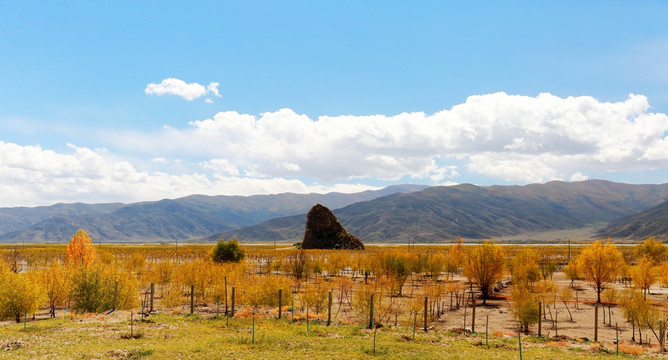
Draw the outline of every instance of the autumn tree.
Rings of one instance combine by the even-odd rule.
[[[389,251],[389,252],[378,253],[378,262],[380,267],[377,271],[379,274],[385,276],[387,280],[391,283],[393,292],[401,296],[403,286],[406,280],[411,273],[407,258],[398,251]]]
[[[29,274],[12,272],[3,262],[0,266],[0,317],[5,318],[14,317],[17,323],[24,314],[36,311],[42,300],[42,292],[37,281]]]
[[[540,256],[539,265],[541,274],[543,278],[543,280],[547,280],[548,277],[552,278],[552,276],[557,270],[557,260],[553,255],[546,251],[541,251]]]
[[[656,284],[658,278],[653,262],[650,257],[646,256],[642,256],[636,265],[631,269],[631,273],[633,284],[643,291],[645,299],[649,291],[649,289],[655,282]]]
[[[664,261],[668,258],[668,247],[663,244],[662,242],[657,240],[653,237],[648,237],[644,242],[637,245],[634,250],[635,255],[639,259],[643,257],[647,257],[652,260],[653,264],[657,265]]]
[[[114,309],[113,302],[116,289],[116,309],[128,309],[137,305],[138,301],[138,286],[137,281],[133,274],[97,264],[87,267],[81,267],[75,270],[71,277],[70,296],[74,301],[73,310],[79,312],[99,312]]]
[[[580,278],[580,276],[578,272],[577,263],[574,258],[563,268],[563,272],[564,274],[570,281],[569,287],[573,288],[574,282],[576,280]]]
[[[464,253],[462,244],[463,240],[458,236],[456,243],[449,249],[445,267],[446,271],[452,278],[462,265],[464,260]]]
[[[70,241],[67,247],[67,263],[76,266],[83,266],[85,267],[94,264],[98,259],[98,254],[92,244],[92,240],[84,230],[80,229],[75,234]]]
[[[491,242],[486,241],[481,245],[473,248],[469,251],[468,256],[464,264],[463,271],[464,275],[474,284],[479,287],[482,294],[483,304],[485,304],[492,290],[494,285],[503,275],[504,257],[504,253],[501,247]]]
[[[525,248],[515,255],[508,263],[512,279],[514,285],[532,290],[535,282],[539,280],[541,275],[539,264],[539,257],[537,252],[530,248]]]
[[[625,319],[633,325],[633,338],[635,341],[635,330],[637,327],[640,338],[640,342],[642,343],[642,330],[647,328],[648,319],[651,313],[652,306],[643,296],[641,292],[636,289],[630,289],[623,292],[621,296],[620,303]]]
[[[50,316],[55,318],[55,311],[58,306],[64,306],[68,296],[68,275],[65,267],[55,260],[50,265],[39,272],[39,276],[50,310]]]
[[[597,241],[592,244],[584,247],[576,260],[578,272],[597,292],[597,303],[601,304],[601,293],[610,283],[614,282],[620,271],[621,267],[625,266],[623,255],[614,244],[609,241],[604,244],[599,241]]]
[[[445,269],[447,260],[445,255],[441,251],[429,257],[427,265],[427,270],[430,274],[433,280],[436,281],[441,273]]]
[[[526,288],[519,286],[513,286],[511,290],[511,296],[512,300],[511,305],[511,312],[514,318],[520,323],[521,331],[528,333],[529,329],[529,325],[538,322],[539,316],[539,312],[538,307],[539,301],[537,296]]]
[[[570,316],[570,321],[573,321],[572,312],[571,314],[570,309],[568,306],[568,302],[570,302],[573,296],[573,291],[571,287],[569,286],[564,286],[560,288],[559,289],[559,295]]]

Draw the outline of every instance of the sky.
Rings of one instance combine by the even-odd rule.
[[[586,1],[535,2],[463,1],[220,1],[54,2],[17,1],[0,4],[0,207],[51,205],[60,202],[129,202],[175,198],[192,194],[223,195],[363,191],[399,183],[505,185],[598,179],[630,183],[668,183],[668,1]]]

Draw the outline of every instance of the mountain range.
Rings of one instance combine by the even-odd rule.
[[[631,238],[642,239],[650,236],[665,237],[668,235],[668,202],[664,202],[657,206],[632,215],[622,217],[610,223],[606,226],[598,231],[598,235],[602,237],[621,238]]]
[[[360,237],[366,242],[415,242],[428,243],[452,240],[458,236],[475,239],[494,238],[511,235],[598,226],[661,204],[668,198],[668,184],[656,185],[639,185],[623,184],[599,180],[590,180],[570,183],[557,181],[523,186],[501,186],[481,187],[468,184],[444,187],[433,187],[417,192],[390,195],[369,201],[352,204],[333,212],[348,231]],[[303,237],[305,214],[275,219],[245,228],[225,231],[204,239],[208,241],[218,238],[228,238],[235,237],[242,241],[298,241]]]
[[[416,185],[395,185],[378,190],[355,193],[302,194],[286,193],[274,195],[236,196],[214,196],[194,195],[172,200],[168,199],[157,201],[128,204],[57,204],[52,206],[28,208],[0,208],[0,242],[7,243],[33,242],[46,243],[60,243],[68,241],[78,229],[85,229],[94,241],[111,242],[159,242],[196,239],[218,232],[252,225],[277,217],[305,213],[316,203],[322,203],[333,208],[343,207],[352,203],[369,200],[395,193],[422,190],[426,186]]]
[[[475,239],[496,238],[503,236],[606,225],[596,236],[639,238],[645,234],[638,231],[644,227],[632,224],[643,224],[647,234],[655,235],[667,214],[668,184],[652,185],[631,185],[599,180],[589,180],[578,182],[553,182],[520,186],[477,186],[466,184],[451,186],[429,187],[414,185],[400,185],[352,194],[286,194],[247,196],[212,196],[194,195],[178,199],[126,204],[59,204],[45,207],[0,208],[0,243],[34,242],[65,243],[80,228],[85,229],[96,242],[149,242],[204,241],[235,237],[243,242],[284,241],[298,242],[303,237],[306,212],[318,202],[332,209],[345,228],[366,242],[438,242],[452,240],[458,236]]]

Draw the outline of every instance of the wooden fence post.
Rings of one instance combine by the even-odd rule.
[[[281,319],[282,315],[282,289],[279,289],[278,292],[278,319]]]
[[[465,298],[464,297],[462,301],[463,302],[464,312],[464,316],[463,331],[464,337],[466,334],[466,322],[467,308],[465,300]]]
[[[538,302],[538,336],[541,337],[542,335],[542,303],[540,302]]]
[[[472,292],[471,295],[473,304],[472,309],[472,333],[475,333],[475,326],[476,308],[476,300]]]
[[[154,283],[151,283],[150,286],[150,308],[149,312],[153,312],[154,308],[154,293],[155,289],[154,287]]]
[[[424,301],[424,331],[427,332],[428,330],[427,326],[428,308],[428,296],[425,296]]]
[[[369,318],[369,329],[373,329],[374,327],[374,294],[370,294],[370,299]]]
[[[190,298],[190,313],[193,314],[194,312],[194,285],[191,285]]]
[[[114,290],[113,306],[113,310],[116,310],[117,304],[118,285],[118,280],[117,282],[116,280]]]
[[[225,302],[225,316],[229,315],[228,314],[228,300],[227,283],[227,277],[224,277],[224,284]]]
[[[555,325],[554,323],[555,329],[555,337],[558,337],[558,311],[555,310]]]
[[[231,317],[234,317],[235,309],[235,288],[233,285],[231,295]]]
[[[595,314],[594,319],[595,323],[594,332],[594,341],[597,342],[598,340],[598,303],[596,303],[594,309],[595,307]]]
[[[332,299],[332,292],[330,289],[328,296],[328,311],[327,326],[330,326],[331,324],[331,317]]]

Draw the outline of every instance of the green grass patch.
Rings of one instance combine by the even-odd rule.
[[[294,323],[272,319],[255,319],[255,342],[252,341],[253,331],[252,318],[232,318],[228,328],[225,319],[206,319],[200,316],[160,314],[150,316],[150,322],[136,322],[133,333],[142,334],[141,338],[122,340],[121,336],[130,332],[128,321],[117,322],[46,320],[33,322],[28,330],[23,330],[23,324],[7,324],[0,327],[0,350],[4,359],[50,358],[55,359],[117,358],[124,359],[228,358],[243,359],[340,359],[345,358],[366,359],[381,358],[404,359],[506,359],[519,357],[517,340],[490,335],[490,347],[484,346],[484,336],[457,336],[444,331],[417,332],[412,340],[412,327],[387,327],[377,330],[375,356],[373,350],[373,332],[360,325],[341,325],[331,326],[318,322],[310,323],[308,332],[305,321]],[[541,339],[523,338],[524,359],[614,359],[614,355],[600,351],[582,350],[576,347],[549,347]]]

